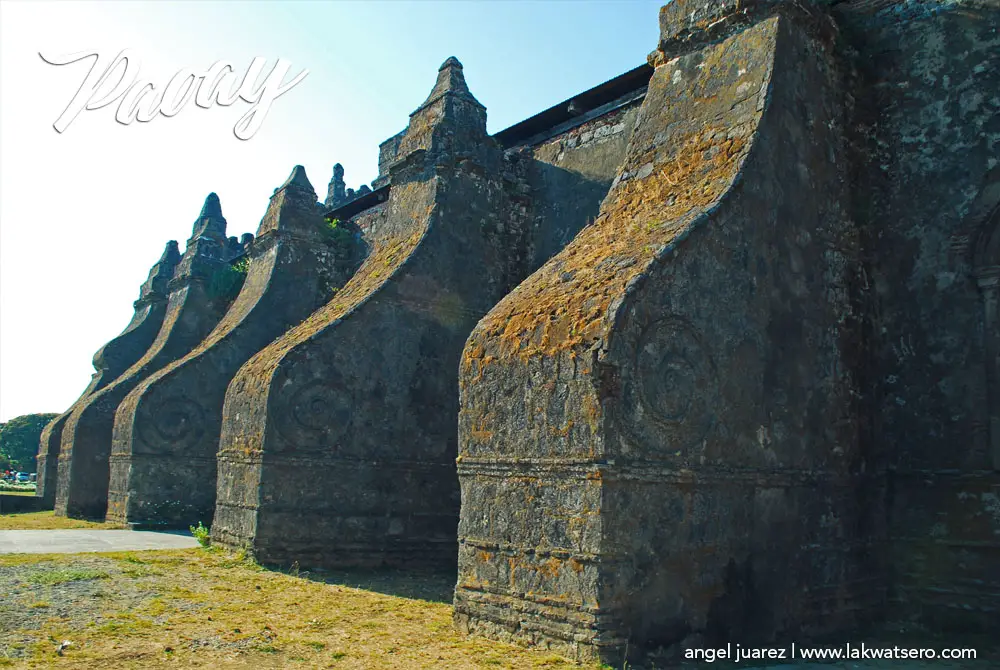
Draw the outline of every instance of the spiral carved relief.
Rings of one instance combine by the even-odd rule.
[[[672,316],[653,322],[639,336],[636,342],[630,380],[625,389],[626,424],[629,431],[648,451],[673,454],[685,451],[704,440],[715,423],[715,408],[718,398],[718,382],[713,362],[696,329],[683,318]]]
[[[145,421],[141,424],[148,427],[145,440],[153,445],[165,445],[174,452],[198,441],[203,435],[205,430],[203,410],[199,404],[185,397],[171,397],[157,404],[151,409],[148,423]]]
[[[308,382],[289,392],[280,404],[276,421],[279,431],[284,438],[284,449],[313,446],[328,446],[350,428],[352,414],[349,395],[340,383],[332,378]]]

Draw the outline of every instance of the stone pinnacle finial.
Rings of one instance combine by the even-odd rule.
[[[486,109],[471,93],[465,80],[462,65],[456,57],[448,57],[440,67],[435,85],[427,99],[417,111],[431,104],[445,95],[455,95],[470,101],[480,108]]]
[[[207,196],[199,215],[193,226],[192,238],[207,236],[218,238],[223,243],[225,238],[226,221],[222,213],[220,200],[216,193],[212,192]]]
[[[167,242],[160,258],[150,269],[147,279],[140,288],[140,301],[144,300],[148,301],[156,296],[164,296],[167,292],[167,284],[173,276],[176,268],[182,260],[177,241],[172,240]]]
[[[346,196],[344,176],[344,167],[339,163],[335,163],[333,170],[333,176],[328,186],[327,196],[324,203],[327,207],[337,207],[345,201]]]
[[[302,188],[314,193],[313,187],[307,177],[305,169],[302,165],[295,165],[289,177],[281,188],[285,188],[291,186]]]
[[[303,166],[296,164],[287,180],[272,195],[268,208],[257,230],[256,240],[260,240],[266,234],[277,231],[286,232],[294,230],[299,232],[316,233],[316,221],[322,221],[320,214],[322,210],[317,208],[316,194]]]
[[[181,259],[178,242],[174,240],[171,240],[166,243],[165,248],[158,262],[172,266],[175,266]]]
[[[450,57],[440,66],[435,84],[427,99],[410,116],[410,122],[395,151],[396,164],[403,165],[402,159],[420,150],[436,154],[476,151],[481,147],[488,136],[486,132],[486,108],[472,95],[465,80],[461,63],[455,57]]]
[[[202,208],[199,218],[222,218],[222,213],[220,200],[216,193],[212,192],[207,197]]]

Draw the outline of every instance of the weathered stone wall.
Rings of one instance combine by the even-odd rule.
[[[354,239],[339,244],[324,237],[321,210],[316,207],[316,195],[301,166],[296,166],[286,183],[275,191],[251,249],[249,270],[242,291],[218,326],[193,351],[148,377],[124,399],[115,416],[108,518],[121,523],[186,527],[198,521],[210,522],[215,508],[215,464],[226,386],[244,362],[322,304],[345,280],[353,267]]]
[[[71,408],[51,421],[42,432],[37,460],[37,482],[36,496],[43,498],[47,507],[54,506],[57,486],[59,457],[63,428],[66,421],[75,409],[92,394],[114,381],[146,352],[158,333],[166,313],[168,285],[181,258],[176,241],[169,241],[159,260],[151,269],[146,282],[140,287],[140,295],[133,305],[135,310],[131,321],[121,334],[104,345],[95,355],[93,361],[95,371],[87,388]]]
[[[475,323],[509,287],[506,258],[511,242],[524,245],[521,232],[500,227],[510,198],[504,188],[501,150],[485,133],[485,111],[467,89],[459,62],[448,59],[428,100],[414,113],[389,173],[392,186],[385,208],[363,224],[370,250],[360,269],[329,304],[246,363],[228,389],[219,459],[218,503],[212,529],[214,542],[248,548],[260,561],[317,566],[380,565],[447,567],[454,564],[454,544],[459,502],[455,471],[457,396],[455,376],[462,345]]]
[[[141,358],[111,384],[80,402],[65,422],[61,441],[55,509],[57,514],[104,519],[107,507],[112,430],[115,411],[127,394],[147,376],[193,349],[216,324],[228,308],[230,301],[211,294],[208,288],[214,275],[225,269],[226,225],[217,196],[213,192],[207,199],[168,288],[170,292],[163,321],[156,338]]]
[[[878,609],[884,588],[880,559],[869,547],[879,539],[879,486],[862,476],[870,442],[855,407],[866,353],[856,350],[860,327],[857,235],[849,217],[841,78],[831,53],[833,27],[818,5],[805,10],[796,3],[698,3],[676,0],[661,11],[662,38],[653,76],[621,169],[596,221],[489,313],[470,336],[462,361],[459,472],[462,492],[456,620],[461,628],[491,636],[546,644],[571,655],[618,660],[624,651],[668,646],[692,635],[709,642],[837,630]]]
[[[528,170],[534,217],[530,252],[530,270],[534,271],[568,244],[583,227],[597,216],[601,202],[607,194],[624,154],[639,108],[639,100],[627,106],[596,118],[532,147],[530,154],[533,160]]]
[[[397,159],[400,143],[407,130],[404,130],[381,143],[379,147],[379,153],[378,166],[379,174],[372,184],[375,189],[379,188],[389,183],[389,168]]]
[[[385,223],[387,210],[385,203],[381,203],[360,213],[350,220],[353,225],[357,226],[362,235],[363,242],[370,247],[374,240],[383,238],[381,227]]]
[[[877,13],[857,11],[852,2],[837,9],[845,39],[858,51],[860,128],[868,159],[855,186],[859,219],[865,231],[873,283],[878,300],[873,322],[879,341],[876,370],[878,442],[890,464],[890,514],[895,617],[966,630],[1000,627],[1000,438],[1000,398],[988,382],[996,372],[1000,326],[996,315],[998,266],[996,209],[1000,200],[1000,5],[995,2],[924,2],[897,3]]]

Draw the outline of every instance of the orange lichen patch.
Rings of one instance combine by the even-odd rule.
[[[574,424],[573,420],[568,420],[566,424],[561,428],[550,428],[550,431],[553,435],[561,437],[567,437],[569,434]]]
[[[478,343],[473,343],[464,349],[461,361],[461,368],[466,371],[471,371],[475,363],[481,364],[484,354],[484,349],[482,345]],[[476,381],[480,380],[482,376],[482,367],[479,367]],[[460,379],[460,382],[464,380]]]
[[[557,558],[553,557],[537,565],[536,570],[538,573],[546,577],[552,578],[558,576],[563,562]]]
[[[486,356],[476,362],[478,369],[475,375],[472,379],[473,382],[478,382],[482,380],[486,368],[491,362],[495,360],[495,356]],[[463,356],[463,365],[470,371],[475,360],[471,355]]]
[[[513,291],[483,319],[469,340],[470,350],[481,343],[492,354],[527,360],[535,356],[552,357],[561,352],[582,352],[606,336],[617,305],[631,283],[647,273],[656,260],[684,237],[702,214],[715,208],[730,190],[748,153],[762,114],[772,68],[778,21],[772,18],[726,40],[658,67],[649,85],[618,181],[606,198],[596,220],[584,228],[571,243]]]
[[[591,526],[591,519],[585,517],[593,515],[583,514],[579,516],[573,516],[568,519],[567,524],[568,531],[572,534],[579,536],[580,533],[584,532],[587,528]]]
[[[592,433],[597,433],[599,429],[601,413],[601,409],[596,397],[588,393],[583,395],[581,399],[581,406],[582,414],[586,420],[587,424],[590,428]]]
[[[568,562],[572,570],[578,574],[582,572],[584,568],[584,564],[580,561],[574,557],[571,557]]]
[[[488,590],[492,583],[487,579],[480,579],[476,576],[472,575],[460,575],[458,581],[457,588],[462,589],[466,589],[472,591],[479,591]]]
[[[671,162],[660,165],[649,176],[620,184],[597,219],[579,233],[572,243],[520,286],[483,319],[475,336],[499,340],[508,353],[515,353],[525,359],[537,354],[550,355],[597,341],[610,304],[634,278],[646,270],[656,254],[691,223],[690,213],[713,205],[730,186],[747,148],[743,137],[727,138],[725,129],[709,127],[689,139]],[[483,345],[471,341],[466,357],[473,358]]]
[[[481,414],[477,412],[472,417],[471,422],[473,426],[470,432],[471,437],[475,440],[486,442],[494,435],[493,431],[486,429],[490,424],[495,421],[495,416],[492,412],[488,412]]]
[[[221,458],[236,458],[240,456],[250,459],[258,458],[263,452],[263,434],[261,430],[248,430],[231,435],[224,434],[220,442],[217,456]],[[223,418],[223,426],[229,419]]]

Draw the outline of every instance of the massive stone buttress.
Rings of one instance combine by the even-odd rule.
[[[328,304],[245,364],[228,388],[219,453],[218,498],[212,533],[214,543],[247,548],[261,561],[316,566],[381,565],[446,567],[453,564],[459,497],[455,472],[458,362],[464,341],[479,318],[511,287],[508,259],[523,236],[514,223],[519,205],[502,177],[505,170],[499,146],[486,135],[485,109],[469,92],[460,63],[451,57],[442,65],[430,96],[412,115],[390,168],[390,198],[362,222],[370,249],[358,271]]]
[[[884,568],[870,544],[879,539],[880,481],[864,476],[870,440],[858,412],[859,378],[870,355],[859,345],[863,302],[857,232],[849,213],[842,77],[832,50],[837,29],[820,2],[676,0],[661,10],[661,41],[650,59],[655,68],[619,173],[595,220],[476,325],[461,360],[458,469],[462,493],[455,617],[460,629],[497,638],[541,644],[572,656],[619,661],[627,648],[640,653],[699,635],[704,644],[839,630],[878,610],[884,598]]]
[[[226,270],[228,264],[224,254],[227,243],[226,227],[218,197],[213,192],[207,198],[194,226],[192,235],[167,287],[169,294],[162,323],[155,339],[143,355],[112,383],[78,402],[66,421],[62,431],[55,509],[57,514],[103,519],[106,513],[112,431],[115,410],[127,394],[141,381],[164,365],[191,351],[216,324],[228,308],[231,299],[213,295],[210,289],[213,277]]]
[[[95,371],[89,384],[81,396],[68,410],[52,420],[42,432],[37,460],[37,486],[36,495],[46,500],[48,505],[54,505],[58,476],[58,466],[62,434],[65,423],[74,410],[93,394],[111,383],[131,366],[146,352],[158,333],[166,313],[168,285],[181,258],[176,241],[169,241],[157,263],[153,265],[146,281],[140,288],[140,297],[133,303],[134,311],[132,319],[122,333],[107,343],[94,355],[93,364]]]
[[[316,200],[316,195],[301,166],[296,166],[283,186],[275,191],[251,248],[247,279],[231,308],[205,340],[185,356],[174,361],[140,383],[121,404],[115,417],[107,519],[121,523],[186,527],[199,521],[210,523],[215,507],[215,463],[226,385],[244,362],[324,303],[344,281],[352,268],[356,239],[351,233],[331,240]]]

